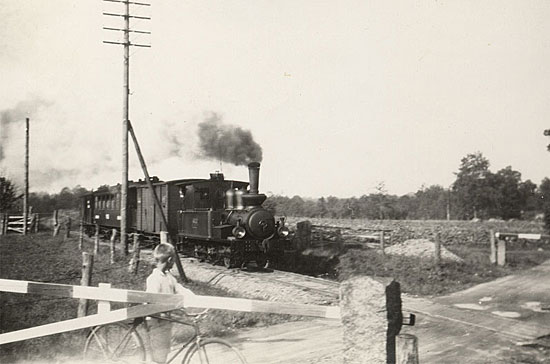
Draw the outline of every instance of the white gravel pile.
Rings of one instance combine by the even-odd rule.
[[[435,251],[435,243],[427,239],[411,239],[400,243],[390,246],[385,249],[385,254],[417,257],[422,258],[433,259]],[[459,262],[463,262],[463,259],[454,254],[441,245],[440,249],[441,255],[441,259],[444,260]]]

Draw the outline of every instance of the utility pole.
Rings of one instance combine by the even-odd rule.
[[[25,182],[24,180],[25,186],[23,204],[23,234],[25,235],[27,234],[28,216],[28,205],[29,183],[29,118],[26,118],[25,135]]]
[[[105,30],[120,31],[124,33],[124,42],[104,41],[104,43],[115,44],[124,46],[123,109],[122,136],[122,170],[120,215],[120,239],[123,245],[124,255],[128,255],[127,222],[127,205],[128,183],[128,133],[129,111],[129,96],[130,92],[129,83],[130,46],[147,47],[151,45],[134,44],[130,42],[130,32],[146,34],[150,34],[150,32],[144,31],[139,31],[130,29],[130,18],[150,20],[150,17],[136,16],[130,15],[130,5],[145,6],[150,6],[150,4],[141,2],[134,2],[127,0],[104,0],[105,2],[120,3],[124,5],[124,14],[105,12],[102,14],[108,16],[121,17],[125,20],[123,29],[118,28],[104,27]]]

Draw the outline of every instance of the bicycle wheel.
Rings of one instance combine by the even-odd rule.
[[[182,364],[228,364],[239,363],[246,364],[246,361],[240,352],[228,342],[224,340],[216,338],[202,340],[201,342],[200,349],[196,343],[188,350],[183,359]]]
[[[100,363],[137,363],[146,361],[146,353],[143,341],[138,333],[127,325],[119,323],[94,327],[86,339],[84,350],[84,359]]]

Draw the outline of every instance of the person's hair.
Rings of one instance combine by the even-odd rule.
[[[169,244],[164,243],[160,243],[162,244],[157,245],[154,250],[153,252],[153,256],[156,262],[160,262],[161,263],[165,262],[171,257],[174,255],[175,251],[173,246]]]

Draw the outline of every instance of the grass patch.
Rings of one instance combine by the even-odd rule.
[[[464,259],[463,263],[443,261],[437,268],[431,259],[386,255],[384,256],[374,249],[364,250],[351,249],[341,256],[339,263],[336,268],[339,281],[354,275],[363,275],[392,277],[401,284],[402,292],[417,295],[425,295],[432,296],[446,294],[464,289],[480,283],[489,281],[533,267],[550,258],[550,250],[542,248],[542,243],[509,242],[507,246],[507,264],[504,268],[492,265],[489,260],[489,249],[478,244],[449,246],[449,250]]]
[[[50,233],[44,232],[27,236],[15,235],[2,236],[0,243],[0,278],[76,285],[80,284],[82,264],[82,253],[78,248],[78,238],[52,237]],[[78,300],[45,296],[0,292],[0,329],[2,333],[69,319],[76,317]],[[81,330],[17,342],[0,346],[0,355],[3,364],[29,360],[49,360],[60,357],[80,356],[82,352],[86,330]],[[130,257],[125,257],[117,250],[118,255],[115,264],[111,265],[109,261],[109,245],[101,245],[99,255],[95,257],[91,284],[96,287],[99,283],[111,283],[113,288],[144,290],[146,278],[153,269],[152,263],[142,261],[137,275],[129,273],[127,268]],[[270,325],[298,318],[282,315],[235,312],[216,310],[211,312],[201,323],[201,331],[210,336],[220,336],[229,335],[242,327]],[[198,295],[231,296],[227,291],[198,282],[192,282],[185,285]],[[84,251],[93,252],[93,242],[90,240],[85,240]],[[93,300],[88,314],[96,313],[97,305]],[[178,329],[174,335],[185,336],[184,332]],[[113,308],[121,308],[124,304],[112,304]]]

